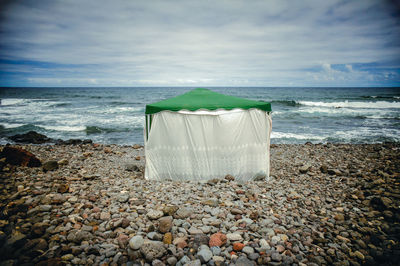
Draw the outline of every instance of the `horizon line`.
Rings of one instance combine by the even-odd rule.
[[[399,86],[0,86],[0,89],[7,88],[400,88],[400,84]]]

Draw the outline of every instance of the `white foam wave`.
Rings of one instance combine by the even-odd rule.
[[[399,133],[399,129],[381,128],[366,127],[362,127],[360,128],[344,131],[336,131],[334,135],[335,138],[338,138],[348,140],[355,139],[378,138],[385,137],[394,139],[398,141],[400,140]]]
[[[277,115],[279,115],[284,113],[286,112],[278,111],[273,111],[272,114],[272,116]]]
[[[17,123],[1,123],[0,125],[5,128],[15,128],[23,126],[25,124]]]
[[[299,134],[293,133],[275,132],[273,131],[271,134],[271,139],[287,138],[303,140],[324,140],[325,138],[324,136],[320,136],[309,134]]]
[[[144,107],[112,107],[108,108],[102,109],[97,109],[89,111],[90,113],[97,114],[113,114],[117,113],[134,112],[142,112],[144,111]]]
[[[26,101],[25,99],[11,98],[7,98],[5,99],[1,99],[1,106],[6,106],[19,105],[25,103]]]
[[[367,102],[351,102],[347,101],[341,102],[323,102],[303,101],[299,101],[299,104],[307,106],[318,107],[339,108],[358,108],[379,109],[396,108],[400,108],[400,102],[389,102],[385,101]]]
[[[84,126],[53,126],[44,125],[40,126],[48,130],[61,131],[75,132],[82,131],[83,131],[87,128]]]
[[[5,145],[9,143],[14,143],[14,142],[8,139],[9,138],[1,137],[0,140],[0,145]]]

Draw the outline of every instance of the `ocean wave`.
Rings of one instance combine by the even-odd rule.
[[[1,123],[0,126],[0,133],[2,133],[8,135],[14,134],[18,134],[30,131],[44,132],[46,130],[42,127],[31,124],[26,124],[14,123],[16,124],[10,123]]]
[[[21,127],[25,125],[26,124],[16,123],[0,123],[0,126],[6,129],[15,128]]]
[[[330,115],[351,116],[360,116],[370,114],[378,112],[382,114],[383,115],[391,112],[390,110],[380,109],[378,111],[369,109],[362,109],[340,108],[330,108],[318,106],[302,106],[297,110],[295,111],[301,114],[321,114],[329,116]]]
[[[1,99],[0,101],[0,105],[3,106],[8,106],[21,105],[27,102],[27,100],[26,99],[14,98],[4,98],[6,99]]]
[[[321,136],[309,134],[294,133],[276,132],[272,131],[271,135],[271,139],[288,139],[307,140],[323,140],[326,138],[323,136]]]
[[[363,127],[358,128],[350,130],[342,130],[336,131],[333,135],[326,138],[327,141],[334,142],[360,143],[378,143],[386,141],[399,142],[400,140],[400,136],[399,132],[400,130],[396,129],[383,128]]]
[[[114,107],[95,109],[91,110],[90,113],[99,114],[113,114],[117,113],[134,112],[143,112],[144,114],[144,107],[129,107],[117,106],[119,107]]]
[[[275,104],[289,106],[293,107],[301,105],[300,104],[300,103],[293,100],[280,100],[276,101],[273,101],[269,102],[273,105]]]
[[[41,127],[47,130],[54,131],[61,131],[76,132],[83,131],[87,128],[84,126],[68,126],[62,125],[64,126],[50,125],[43,125],[39,127]]]
[[[121,132],[128,132],[132,130],[128,128],[109,128],[94,126],[86,126],[85,131],[87,135],[94,134],[104,133]]]
[[[381,109],[400,108],[400,102],[377,101],[375,102],[358,102],[354,101],[350,102],[349,101],[339,102],[323,102],[303,101],[299,101],[298,103],[304,106],[318,107],[339,108],[355,108],[376,109]]]
[[[53,107],[65,107],[73,105],[71,103],[63,102],[61,103],[57,103],[50,105]]]
[[[373,95],[371,96],[360,96],[361,98],[368,99],[400,99],[400,96],[385,96]]]
[[[113,101],[109,103],[109,104],[113,106],[128,105],[132,105],[132,104],[131,102],[117,101]]]
[[[1,99],[0,104],[4,109],[11,110],[15,112],[21,111],[22,112],[26,112],[27,110],[31,111],[32,109],[36,109],[45,110],[42,108],[51,107],[61,107],[70,105],[71,104],[66,102],[62,102],[46,99],[31,99],[11,98],[7,98],[5,99]]]

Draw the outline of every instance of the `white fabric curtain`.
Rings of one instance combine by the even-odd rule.
[[[176,180],[206,180],[214,178],[222,178],[228,174],[233,175],[237,180],[244,181],[250,180],[258,174],[269,176],[269,152],[272,123],[270,116],[264,111],[257,109],[244,110],[240,109],[235,109],[230,111],[222,110],[210,111],[206,110],[173,112],[165,111],[154,114],[150,130],[146,139],[145,135],[145,151],[146,161],[145,178],[157,180],[169,179]]]

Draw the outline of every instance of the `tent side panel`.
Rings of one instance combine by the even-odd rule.
[[[153,119],[145,149],[146,155],[146,178],[160,180],[164,179],[181,180],[205,180],[213,178],[220,178],[228,174],[234,175],[239,180],[246,181],[251,179],[257,174],[262,173],[269,176],[269,138],[271,126],[269,116],[263,111],[254,109],[214,116],[185,114],[169,112],[161,112],[153,115]]]

